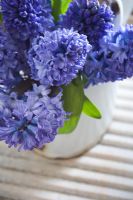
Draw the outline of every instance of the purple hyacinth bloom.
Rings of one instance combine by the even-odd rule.
[[[83,34],[87,35],[89,42],[97,48],[98,46],[99,39],[105,35],[106,35],[109,30],[113,28],[113,21],[114,17],[113,13],[110,8],[105,3],[101,5],[99,4],[98,0],[89,0],[91,1],[85,0],[73,0],[70,4],[67,12],[66,13],[66,14],[60,16],[60,20],[59,23],[61,27],[69,28],[73,28],[72,27],[80,33]]]
[[[57,86],[69,84],[77,75],[80,70],[82,70],[86,60],[87,54],[90,51],[91,47],[89,44],[85,35],[81,35],[76,32],[72,30],[62,29],[58,29],[58,30],[51,32],[46,32],[44,36],[37,37],[33,42],[32,47],[29,52],[28,58],[30,67],[31,67],[31,72],[33,79],[38,80],[43,84],[46,85]]]
[[[84,67],[84,73],[86,77],[87,81],[85,87],[88,87],[90,85],[97,85],[99,83],[107,82],[109,81],[106,72],[105,74],[105,69],[109,67],[105,62],[104,60],[104,56],[102,51],[98,51],[92,50],[88,55],[86,63]]]
[[[7,29],[14,39],[25,40],[30,39],[39,34],[39,33],[43,33],[45,30],[49,29],[54,26],[53,19],[51,12],[50,2],[47,0],[5,0],[1,0],[1,4],[3,17],[6,29]]]
[[[19,75],[19,71],[24,69],[25,67],[22,59],[21,59],[17,49],[13,41],[9,35],[3,29],[3,27],[0,27],[0,84],[10,87],[15,84],[19,82],[21,80],[21,76]]]
[[[59,127],[63,126],[66,115],[65,111],[63,109],[61,99],[61,93],[54,97],[49,97],[50,90],[44,86],[40,86],[34,85],[32,91],[29,91],[24,94],[23,99],[18,98],[15,93],[11,93],[10,96],[5,94],[0,93],[0,140],[4,140],[10,147],[14,146],[20,150],[32,150],[35,148],[42,148],[45,144],[53,141],[57,133]]]
[[[111,32],[100,41],[100,46],[101,50],[97,52],[98,51],[93,51],[92,50],[90,54],[88,54],[88,58],[84,69],[84,73],[85,73],[88,79],[88,84],[92,84],[94,85],[99,83],[111,81],[113,82],[117,80],[122,80],[127,78],[133,76],[133,25],[128,25],[124,27],[123,27],[119,30],[115,32]]]

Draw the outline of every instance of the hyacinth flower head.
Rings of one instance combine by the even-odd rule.
[[[101,6],[98,1],[99,0],[89,0],[91,1],[85,0],[73,0],[70,4],[68,9],[66,13],[65,14],[60,16],[60,20],[59,23],[61,27],[70,28],[74,28],[75,31],[76,29],[79,33],[87,35],[88,41],[89,39],[90,44],[94,45],[96,48],[98,47],[99,39],[105,35],[106,35],[108,31],[110,31],[113,27],[113,21],[114,17],[113,13],[109,7],[104,3]]]
[[[5,26],[8,31],[12,36],[14,38],[20,40],[25,40],[30,39],[36,36],[40,33],[40,34],[47,30],[51,29],[54,25],[53,20],[51,13],[50,1],[46,0],[45,1],[41,0],[1,0],[0,4],[2,9],[2,13],[4,21]]]
[[[12,87],[15,84],[21,81],[22,79],[19,73],[21,70],[25,70],[25,66],[24,61],[19,54],[17,47],[16,47],[14,42],[8,33],[6,32],[5,31],[1,25],[0,28],[0,84],[2,84],[8,87]]]
[[[84,73],[85,73],[88,79],[88,84],[92,84],[94,85],[99,83],[111,81],[113,82],[117,80],[122,80],[129,77],[133,76],[133,25],[125,25],[127,26],[121,28],[117,31],[113,32],[110,32],[108,35],[103,37],[100,42],[100,46],[101,50],[99,51],[93,51],[93,49],[89,55],[88,53],[88,56],[86,64],[84,69]]]
[[[61,93],[53,97],[49,97],[50,90],[44,86],[37,86],[35,83],[33,86],[33,90],[25,93],[22,99],[15,93],[6,94],[1,92],[0,95],[0,140],[4,140],[11,148],[13,146],[18,148],[18,150],[32,150],[35,148],[41,148],[47,143],[53,141],[57,133],[58,128],[62,126],[64,122],[66,114],[62,106],[61,97]]]
[[[31,70],[32,78],[41,82],[41,84],[55,86],[66,85],[70,83],[77,75],[79,71],[83,69],[86,60],[87,54],[90,51],[91,47],[89,44],[85,35],[81,35],[71,29],[72,30],[63,29],[59,29],[52,32],[45,32],[45,36],[40,36],[35,39],[34,40],[31,48],[29,51],[28,57],[29,63]]]

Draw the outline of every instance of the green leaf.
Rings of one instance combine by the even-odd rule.
[[[96,106],[85,96],[84,97],[84,101],[83,108],[82,112],[88,116],[99,119],[102,117],[100,112]]]
[[[59,135],[60,134],[65,134],[63,133],[67,134],[73,132],[75,128],[76,128],[80,118],[80,115],[75,116],[77,115],[71,115],[69,119],[65,121],[64,126],[58,130]]]
[[[83,85],[81,80],[80,77],[79,77],[74,80],[68,85],[63,87],[63,96],[64,104],[64,108],[66,112],[70,112],[74,114],[74,115],[78,115],[81,114],[84,98],[84,94]]]
[[[52,14],[54,17],[55,21],[58,21],[59,16],[61,13],[61,8],[62,0],[52,0]]]
[[[64,127],[59,129],[59,133],[63,134],[64,133],[69,133],[73,131],[76,127],[80,118],[84,101],[84,91],[82,82],[80,77],[79,77],[74,80],[68,85],[63,87],[63,94],[64,110],[69,113],[70,113],[70,116],[68,116],[69,119],[65,121]]]
[[[72,0],[52,0],[52,13],[55,19],[55,21],[58,21],[59,17],[60,14],[64,14],[67,10],[69,5]]]
[[[73,1],[71,0],[62,0],[61,13],[62,14],[63,14],[67,11],[69,4]]]

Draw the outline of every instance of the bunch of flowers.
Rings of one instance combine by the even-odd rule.
[[[122,27],[118,30],[114,30],[114,15],[110,8],[105,3],[101,4],[96,0],[11,0],[1,0],[0,4],[1,8],[0,39],[0,141],[4,140],[10,147],[15,147],[19,150],[32,150],[36,148],[42,148],[45,144],[53,141],[58,132],[60,134],[72,132],[76,127],[80,118],[81,113],[84,112],[88,115],[96,118],[100,118],[101,114],[85,95],[84,92],[85,87],[105,82],[120,80],[133,76],[133,25]]]

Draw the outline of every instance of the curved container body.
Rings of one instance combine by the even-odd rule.
[[[82,113],[81,118],[77,127],[75,131],[69,134],[57,135],[54,141],[54,142],[51,143],[45,146],[44,150],[41,153],[47,157],[54,158],[69,158],[80,155],[100,141],[106,130],[111,122],[112,118],[112,114],[114,106],[116,90],[116,84],[112,83],[107,83],[109,84],[104,84],[87,89],[86,94],[97,106],[100,110],[102,114],[102,119],[94,119],[90,118],[83,114]]]

